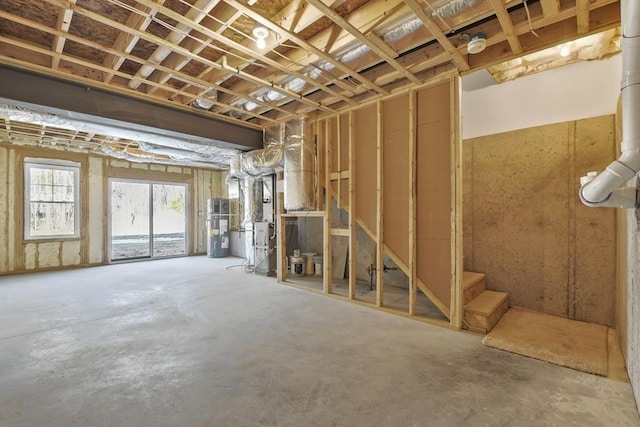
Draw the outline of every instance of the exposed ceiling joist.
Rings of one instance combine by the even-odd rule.
[[[470,68],[466,60],[462,56],[455,46],[451,42],[437,25],[432,18],[428,16],[417,2],[416,0],[405,0],[406,3],[440,44],[451,57],[451,59],[461,71],[468,71]]]
[[[504,0],[490,0],[490,1],[506,37],[511,49],[514,54],[519,54],[523,52],[517,35],[515,32],[513,24],[506,7]]]
[[[442,6],[442,2],[418,0],[264,0],[251,5],[245,0],[4,0],[0,5],[0,62],[66,79],[186,111],[197,107],[210,109],[199,113],[252,127],[263,126],[305,114],[320,116],[336,113],[359,104],[453,72],[462,74],[619,25],[619,0],[577,0],[573,2],[554,0],[528,1],[526,11],[522,0],[495,0],[472,2],[448,16],[438,16],[430,6]],[[467,52],[465,35],[484,32],[487,42],[486,51],[473,55]],[[265,50],[258,50],[251,32],[256,21],[270,29]]]

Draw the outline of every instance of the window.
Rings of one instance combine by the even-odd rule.
[[[32,239],[66,237],[79,237],[79,176],[80,164],[75,162],[49,159],[25,158],[25,239]]]

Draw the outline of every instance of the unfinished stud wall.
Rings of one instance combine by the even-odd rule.
[[[578,200],[579,177],[592,170],[602,170],[615,156],[615,136],[614,115],[555,124],[465,140],[463,146],[465,172],[464,207],[464,245],[465,269],[487,274],[488,288],[509,293],[511,304],[553,315],[614,327],[615,319],[616,247],[615,210],[586,208]]]
[[[189,254],[206,254],[206,217],[207,199],[213,197],[226,197],[227,189],[224,179],[224,172],[167,165],[133,163],[123,160],[43,149],[38,149],[0,144],[0,275],[26,271],[34,271],[103,264],[107,262],[108,177],[190,183],[190,200],[188,206],[188,229],[190,245]],[[23,214],[24,210],[23,187],[23,162],[25,157],[35,157],[72,160],[81,163],[80,206],[81,210],[80,229],[80,239],[45,239],[24,241],[23,236]]]
[[[459,80],[453,78],[356,108],[348,114],[342,114],[318,121],[318,128],[327,130],[318,133],[321,143],[329,146],[329,171],[335,176],[340,172],[349,172],[340,182],[333,180],[330,186],[333,196],[341,201],[342,209],[350,210],[347,195],[349,180],[353,178],[355,189],[355,224],[349,233],[355,233],[356,255],[355,269],[357,279],[368,279],[365,268],[372,263],[378,268],[376,305],[383,305],[383,282],[407,288],[409,294],[407,312],[415,314],[416,293],[418,288],[448,317],[460,309],[450,310],[458,284],[456,264],[461,248],[456,248],[456,233],[462,233],[457,226],[461,209],[456,208],[461,196],[456,190],[459,179],[459,166],[456,159],[459,152],[459,116],[456,112]],[[398,271],[384,273],[384,278],[380,276],[383,264],[398,267]],[[349,159],[348,141],[352,141],[353,159]],[[460,327],[460,318],[451,320],[455,327]],[[337,212],[331,220],[336,221]]]

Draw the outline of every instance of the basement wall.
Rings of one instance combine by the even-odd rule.
[[[493,290],[509,292],[510,304],[553,315],[615,327],[616,279],[616,228],[615,210],[589,208],[580,203],[577,197],[579,177],[591,170],[603,170],[615,157],[615,116],[611,116],[554,124],[465,140],[463,144],[465,177],[464,184],[464,269],[487,274],[487,286]]]
[[[225,172],[168,165],[154,165],[130,162],[106,157],[64,152],[57,150],[16,146],[0,141],[0,275],[16,273],[106,264],[108,260],[107,248],[108,230],[108,177],[188,183],[190,198],[188,205],[188,254],[193,255],[206,253],[206,219],[207,199],[213,197],[226,197],[227,189],[224,179]],[[47,239],[25,241],[23,237],[24,211],[23,186],[23,162],[25,157],[32,157],[71,160],[81,163],[80,192],[80,204],[81,214],[79,238]]]
[[[463,77],[462,109],[463,138],[468,139],[510,131],[615,114],[619,95],[621,72],[621,55],[606,60],[583,62],[523,78],[500,85],[490,83],[478,73]],[[616,244],[617,263],[615,323],[638,406],[640,411],[640,213],[631,210],[611,209],[593,209],[617,211],[617,235]],[[577,199],[578,181],[571,184],[574,191],[566,203],[580,203]],[[465,249],[469,246],[468,231],[469,223],[465,222]],[[534,195],[526,202],[533,205],[540,200]],[[465,217],[469,218],[469,205],[465,205]],[[464,173],[464,181],[468,182],[470,174]],[[464,159],[468,162],[470,157],[467,152]]]

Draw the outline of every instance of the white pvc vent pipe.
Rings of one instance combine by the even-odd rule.
[[[636,176],[640,170],[640,0],[621,0],[623,74],[621,85],[622,117],[622,132],[623,140],[621,146],[622,154],[619,159],[613,162],[599,175],[594,171],[581,178],[580,198],[585,205],[592,207],[610,207],[635,208],[637,203],[636,191],[635,187],[618,188]]]

